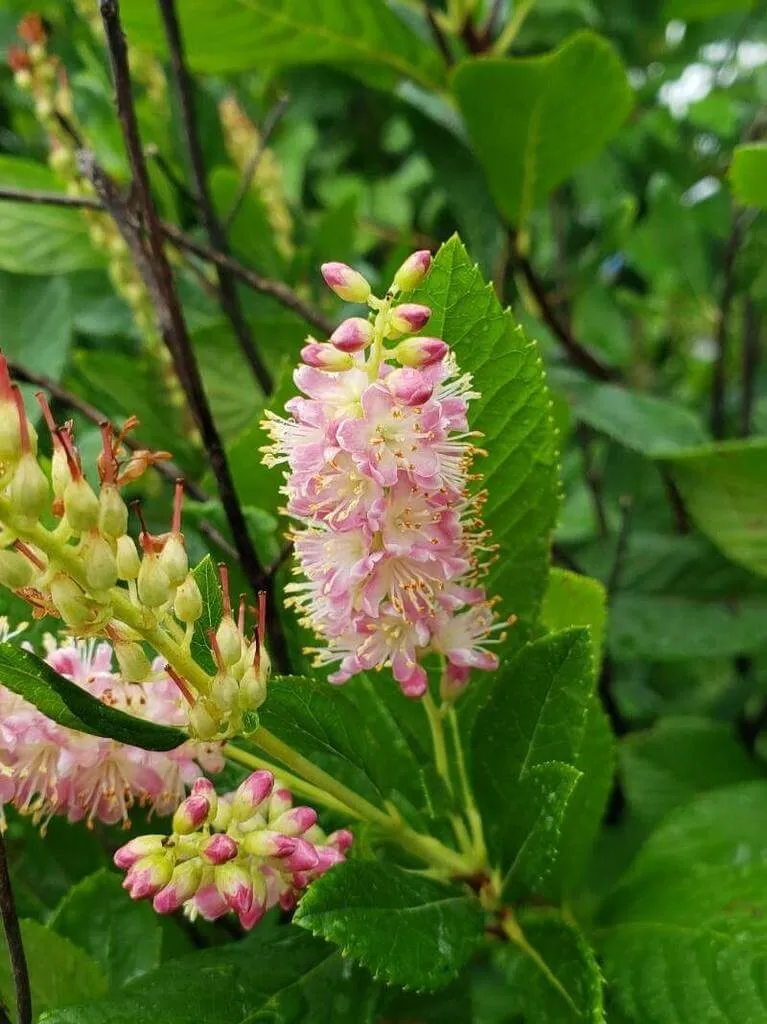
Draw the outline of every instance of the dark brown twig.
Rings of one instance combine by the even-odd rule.
[[[482,44],[483,50],[488,50],[493,40],[497,21],[500,16],[503,0],[493,0],[493,2],[487,16],[485,22],[480,31],[479,36]]]
[[[229,229],[236,218],[251,187],[255,175],[262,160],[271,138],[290,102],[290,97],[286,95],[278,100],[265,119],[261,128],[259,140],[244,169],[237,193],[227,214],[224,224],[224,230]]]
[[[729,317],[735,290],[735,263],[741,239],[741,228],[737,211],[733,216],[733,224],[725,249],[723,261],[723,284],[716,331],[716,358],[712,376],[711,395],[710,428],[714,438],[719,439],[724,436],[725,423],[726,378],[728,349]]]
[[[0,910],[12,969],[16,998],[18,1024],[32,1024],[32,1003],[28,970],[12,888],[8,866],[7,854],[4,837],[0,831]]]
[[[619,587],[627,550],[628,542],[631,528],[634,500],[632,495],[623,495],[619,500],[621,511],[621,518],[614,559],[606,585],[606,592],[608,600],[614,597]]]
[[[147,157],[151,159],[165,177],[168,182],[183,199],[194,207],[198,205],[197,197],[193,194],[181,179],[159,149],[155,144],[151,144],[145,147],[145,153]]]
[[[446,38],[438,22],[434,11],[427,5],[425,11],[428,24],[435,42],[445,62],[446,66],[450,67],[454,64],[454,60]]]
[[[746,298],[743,315],[742,361],[741,387],[740,432],[741,438],[750,436],[752,428],[752,418],[755,395],[756,372],[759,356],[760,324],[756,306],[751,298]]]
[[[208,185],[203,152],[196,121],[194,86],[186,64],[182,37],[174,0],[158,0],[170,54],[171,65],[179,97],[184,134],[201,216],[211,245],[226,256],[228,248],[226,234],[217,217]],[[273,389],[272,377],[255,344],[244,314],[233,275],[225,266],[217,263],[217,269],[221,306],[231,324],[242,351],[259,385],[265,394],[269,395]]]

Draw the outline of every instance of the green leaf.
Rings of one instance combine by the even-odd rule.
[[[729,174],[731,187],[737,201],[744,205],[767,209],[767,143],[752,143],[740,145],[735,148]]]
[[[448,983],[468,959],[481,940],[483,933],[484,915],[477,900],[458,889],[407,872],[391,864],[352,860],[339,865],[312,885],[300,903],[294,919],[297,924],[341,947],[344,953],[364,965],[377,977],[402,987],[425,989],[436,989]]]
[[[2,273],[0,277],[0,307],[3,311],[2,348],[7,357],[22,364],[24,368],[45,374],[59,381],[68,360],[72,338],[72,319],[69,284],[65,278],[20,277]],[[0,203],[0,218],[4,203]]]
[[[574,1024],[585,1021],[589,1024],[604,1024],[603,979],[593,951],[574,922],[566,920],[559,911],[552,909],[529,909],[520,911],[517,920],[524,937],[523,947],[510,943],[499,947],[492,960],[504,976],[508,987],[507,1008],[523,1015],[525,1024]]]
[[[767,576],[767,439],[721,442],[676,455],[668,461],[672,476],[680,492],[686,508],[700,530],[729,558],[761,576]]]
[[[180,14],[188,59],[195,70],[216,74],[249,70],[255,65],[274,67],[324,63],[336,65],[372,84],[390,89],[402,77],[410,78],[427,88],[439,88],[444,78],[441,60],[434,50],[421,41],[394,13],[383,0],[365,0],[364,4],[351,5],[341,0],[186,0]],[[123,13],[128,40],[139,46],[163,53],[166,47],[155,5],[149,0],[132,0]]]
[[[265,204],[253,190],[249,189],[241,200],[235,217],[228,229],[231,248],[249,267],[269,277],[280,277],[284,275],[284,263],[277,250],[274,234]],[[240,192],[242,177],[236,170],[226,167],[218,167],[210,176],[210,191],[219,216],[225,223]]]
[[[767,910],[767,867],[761,854],[767,844],[767,822],[763,813],[767,790],[766,782],[753,782],[709,792],[670,815],[645,844],[634,864],[602,909],[597,938],[606,978],[619,1009],[635,1024],[666,1024],[671,1020],[710,1021],[725,1024],[762,1021],[767,1015],[767,990],[763,982],[767,968],[767,932],[764,921]]]
[[[226,442],[231,442],[263,410],[263,398],[257,386],[251,369],[228,322],[220,321],[194,330],[192,337],[206,391],[220,431]],[[251,458],[255,462],[255,453],[251,453]]]
[[[78,686],[57,673],[52,667],[32,653],[11,643],[1,643],[0,648],[0,677],[7,688],[33,704],[46,716],[63,726],[92,735],[108,737],[117,741],[150,750],[172,750],[186,741],[188,736],[180,730],[138,718],[103,703]]]
[[[135,902],[127,898],[119,875],[113,871],[102,869],[83,880],[72,888],[56,909],[48,923],[49,927],[84,950],[102,967],[111,989],[115,989],[157,967],[160,962],[162,939],[161,921],[147,903]]]
[[[77,210],[19,202],[3,201],[0,205],[0,268],[12,273],[38,275],[60,274],[103,266],[104,258],[93,246],[89,237],[87,224],[81,212]],[[61,188],[58,179],[47,167],[18,157],[0,155],[0,185],[59,192]]]
[[[372,1024],[376,998],[376,990],[368,975],[345,964],[338,950],[294,927],[274,927],[267,919],[245,940],[179,958],[130,984],[120,997],[104,1002],[78,1006],[46,1015],[40,1024],[248,1024]]]
[[[32,920],[22,920],[21,925],[22,940],[29,970],[34,1019],[44,1011],[101,998],[107,993],[107,983],[100,966],[83,951],[64,937]],[[15,1005],[15,987],[3,938],[0,934],[0,999],[7,1006]]]
[[[627,802],[633,815],[648,825],[654,825],[669,812],[687,803],[696,795],[727,786],[756,779],[763,774],[759,766],[746,752],[728,724],[685,715],[681,718],[668,717],[659,721],[652,729],[631,734],[623,740],[619,748],[622,781]]]
[[[216,672],[208,638],[208,631],[217,629],[223,616],[223,598],[218,575],[211,556],[207,554],[193,570],[193,576],[199,588],[203,603],[203,613],[195,624],[191,644],[191,654],[195,661],[210,673]]]
[[[576,767],[593,692],[593,653],[587,630],[580,628],[553,634],[526,646],[511,664],[497,673],[492,690],[477,714],[473,730],[471,764],[476,798],[485,826],[488,847],[493,864],[499,867],[504,877],[504,893],[543,893],[550,872],[558,857],[560,833],[565,810],[580,775]]]
[[[632,95],[622,62],[611,44],[592,32],[577,32],[557,50],[540,57],[472,60],[461,63],[453,76],[454,90],[478,156],[487,174],[492,192],[501,211],[513,223],[524,223],[531,210],[581,165],[592,160],[623,123],[632,105]]]
[[[490,453],[476,464],[489,493],[483,513],[494,543],[499,546],[498,559],[488,570],[484,582],[490,594],[502,595],[502,613],[531,621],[535,618],[547,584],[549,543],[558,507],[558,456],[555,432],[550,417],[550,399],[537,346],[526,339],[508,311],[501,308],[491,285],[485,283],[457,235],[440,247],[426,281],[411,298],[432,307],[429,331],[452,345],[461,371],[473,373],[474,387],[482,396],[471,403],[469,417],[472,428],[484,434],[482,445]]]
[[[665,16],[670,19],[675,18],[692,21],[730,14],[736,11],[750,9],[756,5],[757,0],[666,0],[664,11]]]
[[[589,628],[593,650],[595,666],[600,665],[607,613],[605,588],[598,580],[553,566],[550,572],[549,581],[541,609],[541,623],[548,631],[555,632],[573,626],[584,626]]]

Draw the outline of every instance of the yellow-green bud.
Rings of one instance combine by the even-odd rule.
[[[266,699],[267,693],[267,684],[265,675],[251,667],[244,674],[240,682],[240,688],[243,707],[249,709],[256,709],[260,707]]]
[[[125,534],[117,539],[116,564],[118,577],[123,580],[134,580],[138,577],[141,566],[141,561],[134,541],[129,535]]]
[[[26,557],[15,551],[0,548],[0,584],[12,590],[16,590],[27,586],[31,583],[35,573],[34,567]]]
[[[431,267],[431,253],[427,250],[420,250],[410,255],[399,268],[394,277],[393,284],[396,289],[403,291],[409,291],[416,287],[425,277]]]
[[[88,482],[83,478],[71,478],[64,491],[63,499],[66,519],[72,530],[78,533],[84,533],[98,526],[100,508],[98,498]]]
[[[172,587],[177,587],[181,585],[187,576],[189,569],[189,564],[184,542],[179,534],[171,534],[161,552],[159,556],[160,562],[166,573]]]
[[[145,553],[138,575],[137,581],[139,598],[142,604],[149,608],[158,608],[167,602],[171,595],[171,588],[167,573],[159,561],[159,556],[153,553]]]
[[[152,673],[152,666],[144,650],[140,644],[129,641],[118,641],[113,645],[122,676],[125,681],[141,683],[148,679]]]
[[[109,542],[94,530],[87,538],[83,545],[82,554],[88,584],[95,590],[106,590],[115,585],[117,581],[117,570],[116,559]]]
[[[174,611],[179,620],[186,624],[194,623],[201,617],[203,609],[202,597],[198,585],[190,572],[176,591],[174,602]]]
[[[236,624],[231,616],[224,616],[216,632],[216,640],[224,665],[228,667],[234,666],[242,658],[242,639]]]
[[[228,674],[224,675],[217,675],[214,680],[211,697],[213,701],[222,711],[227,712],[232,710],[235,706],[237,702],[239,693],[239,687],[237,681],[233,676]]]
[[[0,404],[0,461],[15,463],[21,455],[21,438],[18,413],[15,403],[4,399]]]
[[[203,702],[197,701],[189,712],[189,722],[190,732],[193,736],[202,740],[209,740],[215,737],[219,730],[218,724],[215,718],[211,715]]]
[[[29,520],[37,521],[47,506],[49,501],[50,493],[48,480],[31,452],[22,455],[18,463],[8,491],[8,496],[14,509]]]
[[[99,499],[99,530],[106,536],[116,539],[126,534],[128,525],[128,509],[115,484],[106,482],[102,487]]]
[[[75,628],[81,628],[93,620],[93,609],[79,586],[68,576],[58,575],[51,581],[50,588],[51,599],[65,623]]]
[[[62,446],[56,445],[53,451],[51,463],[51,479],[53,491],[56,498],[62,498],[67,486],[71,480],[71,476],[68,462],[65,450]]]

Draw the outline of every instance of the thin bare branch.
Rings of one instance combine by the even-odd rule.
[[[278,124],[288,107],[291,98],[286,95],[280,98],[265,118],[261,128],[259,140],[244,169],[237,193],[227,214],[224,224],[224,230],[228,229],[235,220],[250,189],[255,175],[262,160],[271,138]]]
[[[7,853],[3,835],[0,830],[0,910],[12,969],[16,998],[16,1005],[18,1024],[32,1024],[32,1004],[28,969],[22,939],[12,888],[8,866]]]

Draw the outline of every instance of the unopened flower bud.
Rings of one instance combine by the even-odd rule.
[[[175,811],[172,822],[173,832],[182,835],[188,835],[195,832],[213,816],[210,802],[204,794],[193,794],[184,800]]]
[[[214,878],[217,888],[229,907],[238,914],[246,913],[250,910],[253,900],[253,886],[250,874],[240,863],[230,862],[217,866],[214,870]]]
[[[239,848],[237,843],[231,836],[224,834],[217,834],[212,836],[205,842],[201,848],[201,856],[209,863],[213,865],[221,865],[236,858],[238,854]]]
[[[370,345],[374,336],[374,329],[372,324],[367,320],[360,317],[354,317],[344,320],[331,335],[329,341],[337,349],[346,353],[354,353],[360,351]]]
[[[180,621],[187,624],[196,622],[202,614],[203,604],[201,593],[191,572],[177,589],[174,599],[174,611]]]
[[[429,250],[419,250],[410,255],[399,268],[394,277],[393,284],[399,291],[410,291],[423,281],[430,268],[432,259]]]
[[[191,788],[191,795],[196,796],[202,796],[206,798],[211,808],[211,813],[214,817],[217,813],[218,795],[214,785],[209,779],[201,776],[195,780]]]
[[[12,401],[5,399],[0,401],[0,460],[4,463],[15,463],[21,454],[21,438],[17,405]]]
[[[312,341],[301,349],[301,359],[308,365],[316,368],[333,372],[345,371],[353,367],[354,363],[352,355],[347,352],[341,352],[331,344]]]
[[[32,582],[35,572],[33,565],[25,556],[16,551],[5,549],[0,549],[0,584],[8,589],[17,590],[27,586]]]
[[[389,390],[399,401],[408,406],[417,406],[427,402],[433,392],[433,384],[420,372],[414,368],[407,367],[394,370],[386,376],[385,383]]]
[[[165,837],[158,835],[140,835],[119,848],[114,855],[113,862],[119,869],[126,870],[143,857],[161,852],[164,845]]]
[[[114,649],[120,669],[121,676],[128,682],[140,683],[148,679],[152,674],[152,666],[142,646],[138,643],[130,641],[115,641]]]
[[[204,702],[198,700],[189,711],[188,715],[190,731],[193,736],[201,740],[209,740],[214,738],[219,732],[219,727],[217,718],[213,716]]]
[[[31,452],[27,452],[21,456],[9,488],[8,495],[15,511],[31,521],[38,521],[49,502],[50,492],[48,480]]]
[[[98,526],[100,510],[99,500],[89,483],[82,477],[71,478],[64,491],[63,499],[66,518],[71,528],[78,533],[84,533]]]
[[[401,365],[410,367],[419,368],[434,364],[442,360],[449,350],[449,346],[441,339],[425,337],[415,337],[406,339],[398,344],[394,350],[394,356]]]
[[[406,303],[392,309],[390,314],[387,335],[391,337],[400,337],[406,334],[416,333],[422,329],[428,321],[431,315],[431,309],[424,305]]]
[[[108,541],[96,531],[92,531],[85,540],[82,550],[82,556],[88,584],[94,590],[107,590],[117,583],[117,568],[115,556]]]
[[[133,580],[138,577],[141,566],[141,561],[134,540],[126,534],[118,538],[116,548],[116,562],[118,575],[121,580]]]
[[[299,872],[310,871],[317,867],[319,862],[319,857],[313,845],[302,838],[295,838],[295,850],[283,860],[286,868],[292,872]]]
[[[224,665],[230,667],[235,666],[242,656],[242,638],[234,620],[231,615],[224,615],[216,632],[216,643]]]
[[[159,556],[160,564],[165,571],[171,586],[175,588],[183,583],[189,571],[189,562],[183,539],[180,534],[171,534],[164,546]]]
[[[51,466],[51,479],[53,492],[56,498],[63,498],[67,486],[71,480],[71,476],[68,462],[65,450],[60,444],[55,444],[52,455]]]
[[[306,806],[298,806],[285,811],[277,818],[270,821],[270,827],[276,831],[292,837],[301,835],[317,823],[317,814],[314,809]]]
[[[261,857],[286,857],[294,852],[296,844],[294,839],[271,829],[257,829],[243,836],[242,845],[243,849],[250,855]]]
[[[174,869],[170,880],[167,885],[154,896],[153,909],[160,914],[172,913],[195,894],[202,880],[203,866],[198,857],[177,865]]]
[[[285,787],[281,785],[272,790],[269,802],[268,813],[268,818],[270,822],[274,821],[283,813],[292,807],[292,792]]]
[[[167,573],[159,560],[159,556],[148,551],[142,559],[137,581],[139,600],[148,608],[158,608],[167,602],[171,595],[171,588]]]
[[[245,671],[240,681],[240,691],[244,707],[248,709],[257,709],[263,704],[267,696],[267,682],[261,672],[252,667]]]
[[[102,487],[99,499],[99,530],[106,536],[116,540],[126,534],[128,526],[128,509],[119,492],[118,488],[113,483],[105,483]]]
[[[130,867],[124,880],[123,885],[133,899],[141,899],[153,895],[170,882],[173,871],[173,865],[170,857],[165,852],[151,854],[141,858]]]
[[[371,291],[369,283],[362,275],[344,263],[338,262],[331,262],[321,265],[321,273],[326,283],[339,297],[348,302],[363,303],[367,301]]]
[[[237,703],[239,692],[239,686],[237,680],[230,674],[227,673],[217,674],[213,682],[211,694],[211,698],[215,705],[224,713],[232,711]]]
[[[274,784],[274,778],[270,771],[260,770],[254,772],[243,781],[236,791],[232,803],[232,815],[235,820],[244,821],[251,817],[270,794]]]
[[[80,628],[91,622],[94,617],[94,609],[77,583],[69,577],[61,574],[53,579],[50,584],[50,593],[52,601],[65,623],[74,628]]]

